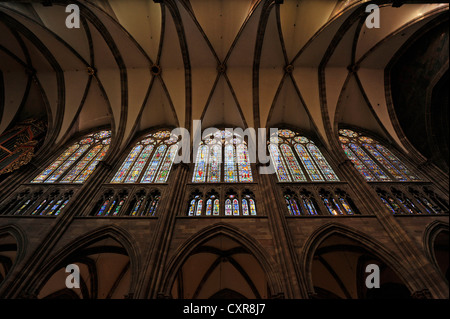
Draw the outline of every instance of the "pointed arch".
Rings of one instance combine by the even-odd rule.
[[[361,232],[348,226],[336,223],[328,223],[318,228],[317,228],[307,240],[304,245],[299,259],[301,267],[305,276],[306,289],[310,296],[314,295],[315,291],[312,275],[312,269],[313,259],[317,250],[324,241],[333,235],[338,235],[351,240],[363,246],[363,248],[390,267],[411,292],[417,291],[420,287],[415,285],[414,275],[410,273],[408,269],[387,249],[380,243]]]
[[[436,240],[439,235],[447,233],[447,237],[449,233],[449,224],[439,220],[435,220],[427,225],[424,232],[423,237],[423,247],[426,256],[430,261],[436,269],[438,273],[444,277],[448,277],[448,269],[447,274],[442,271],[435,253],[435,244]]]
[[[179,271],[186,261],[192,254],[196,248],[216,237],[222,235],[235,241],[251,254],[257,261],[262,268],[266,276],[267,284],[272,297],[283,294],[282,289],[281,280],[275,267],[276,263],[273,259],[259,243],[251,236],[239,229],[231,225],[223,223],[218,223],[203,229],[184,242],[177,250],[167,265],[165,274],[161,282],[161,290],[165,296],[169,296]]]
[[[41,267],[41,271],[36,274],[34,280],[30,285],[29,291],[38,295],[40,291],[46,284],[49,279],[61,268],[66,267],[69,263],[75,261],[70,259],[76,256],[77,252],[87,248],[90,253],[100,253],[97,247],[90,247],[103,240],[111,239],[121,246],[114,249],[109,248],[110,252],[120,253],[129,257],[129,262],[126,268],[129,269],[131,275],[128,293],[133,294],[136,290],[138,286],[138,277],[142,268],[139,248],[135,243],[130,233],[120,227],[114,225],[110,225],[105,227],[101,227],[81,236],[77,239],[72,241],[47,260],[47,262]],[[88,263],[89,272],[93,272],[96,266]],[[82,282],[79,287],[83,288]],[[77,257],[83,258],[85,255]]]
[[[14,240],[15,244],[9,245],[5,245],[7,250],[10,251],[15,249],[15,253],[14,260],[11,260],[11,265],[4,277],[3,280],[0,280],[0,285],[12,274],[15,268],[20,262],[24,258],[26,251],[26,247],[28,247],[28,241],[24,231],[20,227],[16,225],[7,225],[0,227],[0,253],[3,251],[2,246],[2,238],[6,237],[10,237]],[[0,267],[2,260],[0,258]]]

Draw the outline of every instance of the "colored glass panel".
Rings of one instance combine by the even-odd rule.
[[[421,180],[411,172],[395,155],[386,148],[383,146],[379,144],[375,144],[375,147],[379,150],[381,154],[388,159],[402,172],[412,180]]]
[[[100,209],[97,214],[99,216],[103,214],[105,212],[108,205],[110,201],[108,198],[102,205]]]
[[[235,152],[235,147],[231,144],[227,144],[225,147],[225,151],[224,170],[224,181],[227,182],[237,182],[236,162],[235,159],[236,159]]]
[[[379,180],[385,181],[389,181],[390,179],[380,168],[359,146],[353,143],[348,144],[352,150],[364,163]]]
[[[132,216],[136,216],[138,212],[141,205],[142,205],[143,199],[139,199],[135,204],[132,210],[130,215]]]
[[[247,146],[243,143],[236,146],[238,163],[239,173],[239,181],[242,182],[253,182],[251,167],[248,152]]]
[[[94,158],[100,151],[103,147],[104,146],[100,144],[95,146],[87,152],[87,153],[83,158],[83,159],[78,162],[64,177],[61,181],[62,183],[71,182],[76,178],[81,171],[85,168],[88,163],[94,159]]]
[[[308,138],[301,136],[296,136],[294,139],[294,141],[298,143],[302,143],[306,144],[306,143],[310,142]]]
[[[431,209],[431,211],[437,214],[440,213],[440,210],[436,207],[431,204],[426,198],[422,197],[415,197],[418,202],[423,205],[425,209],[426,209],[428,213],[431,213],[429,209]]]
[[[97,139],[102,139],[107,138],[111,136],[111,131],[101,131],[99,132],[94,134],[94,137]]]
[[[208,180],[208,182],[220,182],[221,174],[221,153],[222,147],[219,145],[213,145],[211,149],[211,151],[209,159]]]
[[[282,153],[284,157],[284,159],[288,166],[291,174],[292,180],[295,182],[302,181],[306,181],[306,179],[303,173],[297,160],[294,155],[290,146],[286,144],[281,144],[280,147]]]
[[[55,213],[55,216],[60,215],[58,214],[62,211],[69,201],[69,199],[66,199],[63,203]]]
[[[325,180],[323,178],[314,164],[309,154],[304,146],[300,144],[296,144],[295,147],[297,153],[308,173],[308,174],[312,181],[321,181]]]
[[[206,178],[206,172],[207,164],[209,153],[209,147],[206,145],[204,145],[199,147],[194,171],[193,182],[205,182]]]
[[[382,164],[387,171],[396,179],[402,181],[408,180],[394,167],[393,165],[380,154],[380,152],[370,144],[364,143],[363,145],[365,149],[369,151],[371,155],[375,157],[378,162]]]
[[[253,199],[249,199],[250,207],[250,214],[253,215],[257,215],[255,201]]]
[[[406,200],[399,196],[396,196],[397,200],[401,203],[408,213],[413,214],[414,214],[413,210],[411,209],[406,201]]]
[[[196,215],[199,216],[200,216],[202,211],[203,201],[201,198],[198,202],[196,210]]]
[[[388,209],[389,210],[394,214],[397,212],[394,209],[384,197],[380,195],[380,198],[385,205]]]
[[[334,198],[332,198],[332,202],[335,209],[338,213],[342,215],[343,213],[340,206],[338,204]]]
[[[283,129],[278,131],[278,135],[284,137],[294,137],[295,135],[295,133],[290,130],[286,129]]]
[[[192,199],[194,200],[191,200],[189,209],[188,216],[193,216],[194,214],[196,203],[196,199]]]
[[[153,134],[154,137],[157,138],[165,138],[170,136],[170,132],[165,130],[166,131],[160,131]]]
[[[333,205],[331,201],[327,198],[323,198],[323,201],[327,209],[331,215],[338,215],[338,213],[335,207],[333,207]]]
[[[352,215],[353,213],[352,209],[350,207],[345,199],[341,197],[339,197],[339,200],[346,212],[348,214]]]
[[[313,203],[311,199],[307,198],[303,198],[303,205],[306,210],[307,211],[309,215],[317,215],[317,212]]]
[[[82,156],[85,151],[87,151],[90,146],[91,145],[85,144],[87,145],[83,145],[78,149],[77,149],[75,153],[67,160],[53,173],[51,177],[50,177],[44,182],[47,183],[52,183],[56,181],[72,164]]]
[[[96,141],[92,138],[85,138],[83,139],[78,142],[80,145],[91,144],[95,142]]]
[[[339,181],[339,179],[329,164],[316,145],[309,143],[307,146],[307,148],[310,153],[313,157],[317,166],[318,166],[326,180],[331,181]]]
[[[70,156],[79,148],[79,144],[75,144],[71,146],[62,154],[50,165],[35,178],[32,182],[33,183],[38,183],[42,182],[56,169]]]
[[[387,198],[390,205],[394,209],[395,213],[397,213],[402,214],[403,212],[396,202],[395,201],[394,199],[388,196]]]
[[[51,214],[55,213],[56,209],[60,206],[63,201],[63,199],[61,199],[57,201],[51,208],[48,212],[47,214],[49,215],[53,215]]]
[[[341,135],[348,137],[357,137],[358,135],[357,133],[351,130],[347,129],[340,129],[339,132]]]
[[[342,147],[347,156],[351,161],[355,167],[363,176],[367,181],[375,181],[376,179],[372,174],[366,167],[359,159],[350,149],[346,144],[341,144]]]
[[[148,215],[153,216],[156,212],[159,202],[160,198],[160,196],[156,196],[153,200],[149,211],[148,214]]]
[[[299,207],[298,208],[297,200],[293,198],[291,198],[290,201],[290,205],[292,208],[294,215],[301,215],[301,211]]]
[[[142,151],[129,172],[125,180],[125,183],[135,183],[138,179],[141,173],[151,154],[154,147],[154,145],[147,145]]]
[[[45,204],[46,204],[47,200],[46,198],[45,200],[43,200],[33,212],[32,215],[34,215],[42,209]]]
[[[19,214],[27,208],[31,201],[29,198],[28,200],[26,200],[24,204],[17,210],[16,211],[14,214],[14,215]]]
[[[139,143],[145,145],[151,144],[154,144],[155,140],[152,138],[147,138],[143,140]]]
[[[359,141],[361,141],[363,143],[369,143],[369,144],[374,142],[374,140],[370,138],[362,136],[363,137],[359,137]]]
[[[272,162],[275,167],[275,169],[278,179],[279,182],[289,182],[292,180],[291,179],[287,172],[286,166],[283,159],[278,150],[277,146],[273,144],[269,144],[269,150],[272,160]]]
[[[228,215],[232,215],[232,204],[230,199],[227,199],[225,202],[225,215],[230,216]]]
[[[43,209],[40,213],[40,215],[46,215],[49,209],[52,205],[55,200],[54,199],[50,201]]]
[[[147,168],[147,169],[143,177],[141,182],[144,183],[151,183],[153,180],[156,174],[156,172],[161,162],[167,147],[166,145],[160,145],[155,152],[151,161]]]
[[[234,199],[233,202],[233,215],[239,215],[239,203],[237,199]]]
[[[212,199],[208,199],[206,207],[206,216],[210,216],[212,211],[212,207],[213,203],[212,204]]]
[[[116,202],[116,200],[114,200],[110,206],[108,210],[104,216],[109,216],[109,215],[115,206]]]
[[[178,145],[173,145],[169,147],[168,151],[167,151],[164,159],[155,181],[157,183],[165,183],[167,180],[172,166],[177,153],[178,147]]]
[[[112,215],[114,216],[119,215],[117,214],[121,211],[120,210],[124,204],[126,199],[126,198],[121,200],[120,201],[115,208]]]
[[[77,178],[74,183],[83,183],[91,174],[95,169],[97,165],[105,156],[109,148],[109,145],[105,145],[102,150],[97,156],[94,161],[92,161],[90,165],[86,168],[83,171]]]
[[[242,199],[242,209],[243,215],[249,215],[249,208],[248,203],[246,199]]]
[[[286,205],[290,215],[293,215],[294,213],[292,208],[290,202],[289,196],[285,196],[285,199]]]
[[[126,176],[130,168],[133,164],[141,151],[143,147],[142,145],[136,145],[131,151],[126,159],[122,164],[120,168],[112,180],[111,183],[122,183]]]
[[[213,215],[219,215],[220,211],[220,203],[219,199],[215,199],[214,202]]]
[[[350,142],[350,141],[349,139],[345,137],[339,136],[339,140],[341,143],[345,143],[345,144]]]

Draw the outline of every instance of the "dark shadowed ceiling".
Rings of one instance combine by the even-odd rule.
[[[403,131],[418,151],[448,173],[449,163],[448,97],[449,85],[448,79],[449,43],[449,27],[448,20],[442,23],[434,24],[411,44],[406,49],[393,68],[391,73],[392,87],[392,94],[396,115]]]

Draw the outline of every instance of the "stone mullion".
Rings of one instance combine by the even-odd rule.
[[[424,172],[426,173],[426,177],[428,177],[436,188],[441,192],[447,197],[448,197],[449,191],[449,175],[445,173],[438,168],[432,163],[428,161],[424,163],[419,165],[418,166],[418,170],[423,173]]]
[[[424,289],[429,289],[436,298],[448,298],[448,289],[440,281],[432,266],[422,251],[418,249],[412,240],[398,223],[390,212],[388,212],[380,200],[376,192],[355,169],[349,160],[346,160],[339,165],[340,171],[344,176],[352,189],[358,189],[355,193],[364,204],[364,210],[369,211],[377,217],[377,219],[386,231],[398,249],[399,253],[406,268],[410,270],[405,276],[419,292]]]
[[[164,269],[167,259],[168,251],[172,237],[178,213],[182,207],[185,192],[189,174],[189,165],[181,163],[177,165],[172,172],[172,177],[171,189],[167,192],[165,202],[163,205],[163,210],[160,211],[160,217],[157,225],[155,229],[155,243],[149,249],[151,250],[144,264],[153,266],[144,270],[142,290],[137,294],[137,298],[155,298],[157,297],[163,283],[161,281],[165,273]]]
[[[304,280],[299,270],[294,264],[298,264],[292,237],[289,231],[284,208],[280,203],[278,196],[279,193],[278,186],[274,181],[274,175],[260,175],[260,181],[259,186],[261,195],[268,214],[268,223],[272,234],[275,247],[275,260],[280,266],[279,270],[281,271],[280,278],[282,278],[285,297],[290,299],[307,298],[307,291],[302,291],[301,287],[305,287]]]
[[[110,170],[110,166],[101,161],[89,179],[89,183],[85,183],[72,197],[68,204],[65,208],[63,213],[58,216],[54,221],[54,225],[49,232],[43,236],[40,244],[27,260],[22,261],[23,267],[16,273],[20,274],[15,278],[11,278],[3,284],[3,289],[0,290],[0,298],[21,298],[19,297],[35,298],[38,292],[35,289],[36,281],[41,279],[29,274],[39,273],[39,270],[43,265],[46,259],[52,252],[52,250],[69,226],[74,217],[79,211],[79,207],[85,207],[95,194],[100,188],[103,181],[109,174]]]

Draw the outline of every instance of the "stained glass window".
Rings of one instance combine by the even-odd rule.
[[[212,212],[213,201],[212,199],[208,199],[206,207],[206,216],[210,216]]]
[[[245,198],[243,199],[242,200],[242,207],[243,215],[249,215],[249,209],[247,200]]]
[[[320,151],[317,146],[311,143],[308,143],[307,146],[308,150],[314,158],[317,165],[320,169],[322,173],[326,180],[331,181],[339,181],[339,179],[325,158]]]
[[[300,167],[298,162],[293,153],[290,146],[286,144],[282,144],[280,145],[281,153],[282,153],[287,164],[293,181],[295,182],[302,181],[306,181],[306,179]]]
[[[416,175],[411,172],[402,161],[389,150],[374,139],[364,136],[357,132],[347,129],[341,129],[339,138],[342,147],[347,156],[352,162],[356,169],[364,176],[367,181],[389,181],[394,180],[399,181],[420,180]]]
[[[209,154],[209,148],[207,145],[203,145],[198,148],[197,158],[194,171],[193,182],[205,182],[206,178],[207,165]]]
[[[197,154],[192,182],[197,183],[204,183],[202,182],[215,183],[223,182],[230,183],[235,183],[239,182],[244,183],[253,182],[250,161],[246,143],[240,135],[227,130],[222,130],[212,134],[207,135],[200,144],[198,149]]]
[[[271,155],[272,162],[275,168],[279,182],[288,182],[325,181],[339,181],[339,179],[333,170],[330,165],[314,142],[306,137],[294,132],[290,130],[284,129],[277,132],[270,138],[269,151]]]
[[[307,171],[310,178],[315,181],[323,181],[323,177],[320,174],[304,146],[300,144],[296,144],[295,147],[296,150],[298,155]]]
[[[341,144],[342,147],[345,153],[359,172],[363,175],[365,179],[369,181],[373,181],[376,180],[374,176],[372,174],[367,168],[359,159],[359,158],[355,156],[353,152],[350,150],[346,144]]]
[[[66,183],[83,183],[95,169],[97,165],[105,156],[109,148],[111,132],[109,131],[101,131],[101,132],[90,134],[86,136],[66,149],[63,153],[36,177],[32,181],[32,183],[53,183],[57,182]],[[49,211],[52,211],[49,207]]]
[[[232,208],[231,199],[227,199],[225,202],[225,215],[229,216],[232,215]]]
[[[227,182],[237,182],[237,176],[235,159],[236,157],[235,152],[235,148],[233,144],[230,143],[225,146],[225,152],[224,157],[225,155],[224,168],[224,181]]]
[[[166,182],[172,166],[178,149],[178,145],[171,145],[166,153],[165,158],[162,165],[157,177],[156,180],[157,183],[164,183]]]
[[[283,158],[280,154],[278,148],[275,144],[270,144],[269,146],[269,150],[272,160],[273,165],[275,166],[275,170],[279,181],[282,182],[290,182],[291,180],[290,176],[288,175],[286,166]]]
[[[203,200],[201,199],[199,200],[198,200],[196,212],[196,216],[200,216],[202,212]]]
[[[252,173],[250,163],[247,146],[243,143],[236,145],[237,153],[237,154],[239,173],[239,181],[242,182],[253,182]]]
[[[167,130],[162,130],[154,133],[148,134],[134,146],[112,179],[110,183],[163,183],[167,182],[178,148],[178,137],[172,134]]]
[[[256,206],[255,201],[253,199],[249,199],[250,207],[250,215],[254,216],[257,215]]]
[[[220,182],[221,178],[221,164],[222,146],[217,144],[211,147],[211,150],[209,159],[208,178],[208,182]]]
[[[351,148],[353,152],[370,170],[377,179],[383,181],[387,181],[391,180],[381,169],[372,159],[372,158],[368,156],[366,152],[364,152],[362,148],[356,144],[352,143],[349,143],[349,147]]]
[[[239,216],[239,203],[237,199],[234,199],[233,202],[233,215],[237,216],[238,214]]]
[[[219,199],[216,199],[214,200],[213,215],[217,216],[218,214],[219,216],[220,210],[220,203]]]
[[[318,215],[317,211],[311,199],[309,198],[303,198],[303,204],[305,209],[308,213],[310,215]]]

